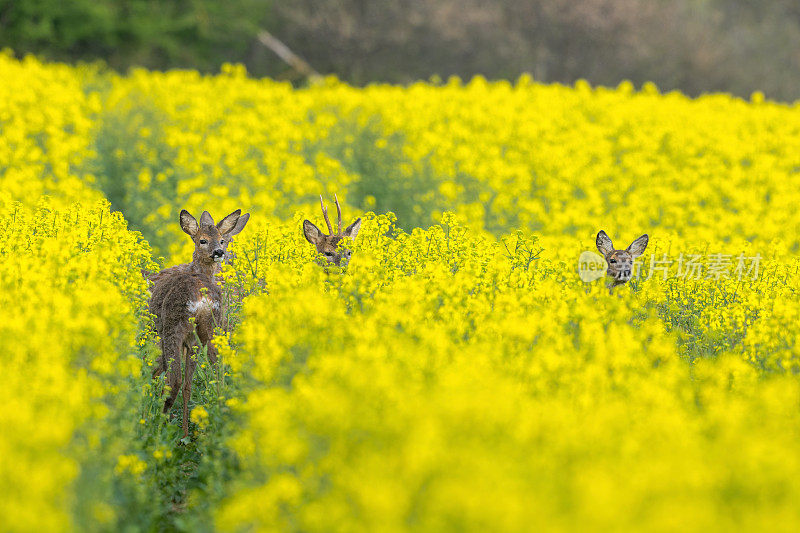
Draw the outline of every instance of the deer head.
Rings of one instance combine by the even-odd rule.
[[[611,240],[605,232],[601,230],[597,235],[596,240],[596,245],[599,251],[606,259],[608,266],[606,274],[608,279],[607,286],[610,290],[619,285],[626,283],[631,279],[633,271],[633,263],[636,258],[642,255],[647,246],[649,238],[646,233],[635,240],[624,250],[619,250],[615,249]]]
[[[303,232],[306,239],[316,247],[318,253],[322,254],[325,258],[327,262],[339,266],[346,266],[349,261],[351,253],[348,249],[339,250],[339,243],[344,237],[354,240],[360,228],[361,222],[360,216],[342,232],[342,220],[341,209],[338,200],[335,194],[335,203],[337,210],[337,232],[334,233],[321,195],[320,198],[321,207],[325,221],[329,231],[328,235],[324,234],[321,230],[308,220],[303,220]]]
[[[237,210],[223,218],[219,223],[215,224],[210,214],[206,210],[202,214],[199,222],[185,209],[180,212],[180,225],[183,231],[191,237],[195,245],[192,261],[193,268],[208,274],[215,274],[219,272],[223,260],[227,258],[227,248],[233,236],[242,231],[249,219],[249,214],[241,215],[241,209]]]

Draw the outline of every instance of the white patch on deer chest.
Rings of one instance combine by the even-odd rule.
[[[187,304],[188,311],[195,315],[210,313],[214,310],[219,309],[219,302],[214,301],[213,299],[207,296],[203,296],[198,299]]]

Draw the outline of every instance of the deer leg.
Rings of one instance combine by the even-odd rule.
[[[152,373],[152,379],[154,379],[162,374],[166,370],[166,366],[164,364],[162,360],[163,356],[158,358],[156,362],[155,367]],[[163,347],[162,349],[162,355],[163,353]]]
[[[188,345],[184,345],[183,349],[185,356],[185,374],[183,382],[183,388],[182,392],[183,400],[183,413],[182,422],[183,436],[184,438],[188,437],[188,426],[189,414],[188,403],[191,398],[192,378],[196,367],[196,363],[193,359],[192,348]]]
[[[171,338],[169,342],[164,342],[164,350],[163,355],[165,360],[169,365],[169,370],[167,376],[167,384],[170,388],[168,397],[165,401],[163,412],[167,413],[173,405],[177,396],[181,383],[181,359],[182,343]]]
[[[162,322],[157,318],[153,326],[153,330],[158,334],[158,342],[160,350],[160,354],[156,361],[155,367],[152,373],[152,379],[154,379],[169,368],[166,355],[165,344],[162,334]],[[152,308],[149,311],[154,312]]]

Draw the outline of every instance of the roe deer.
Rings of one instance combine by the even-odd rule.
[[[164,404],[165,414],[173,406],[180,387],[183,397],[183,415],[182,426],[184,438],[188,436],[188,405],[191,395],[192,378],[197,364],[192,356],[194,346],[206,347],[210,362],[215,365],[217,358],[217,351],[212,342],[215,325],[221,325],[224,314],[222,294],[216,278],[232,235],[241,231],[239,210],[232,213],[215,225],[209,213],[204,211],[199,222],[185,210],[180,213],[180,226],[192,239],[195,244],[192,262],[165,270],[158,275],[151,292],[149,309],[155,316],[155,327],[160,338],[161,356],[154,376],[167,369],[167,383],[170,388],[169,395]],[[182,359],[185,370],[182,376],[181,367]]]
[[[612,293],[614,288],[627,282],[631,279],[633,270],[633,261],[643,253],[647,246],[649,238],[646,233],[635,240],[624,250],[620,250],[614,249],[612,241],[602,229],[597,235],[596,240],[596,245],[601,254],[605,257],[608,267],[606,272],[607,280],[606,286]]]
[[[233,230],[229,233],[225,247],[224,263],[229,264],[231,259],[227,252],[227,246],[231,241],[233,236],[239,233],[243,230],[249,219],[249,213],[240,216],[241,210],[237,210],[222,219],[225,220],[229,217],[239,216],[238,220]],[[174,273],[191,271],[192,267],[192,263],[184,263],[163,270],[157,273],[143,273],[148,280],[155,283],[161,278]],[[214,225],[211,215],[205,210],[201,216],[200,225]],[[215,263],[215,270],[214,275],[218,274],[221,268],[221,263]]]
[[[225,217],[217,226],[218,230],[229,218],[238,218],[232,230],[226,234],[222,246],[224,254],[223,261],[214,261],[212,264],[212,275],[216,277],[220,272],[222,263],[230,264],[231,259],[227,251],[227,246],[233,241],[232,237],[241,232],[247,223],[250,217],[249,213],[240,216],[241,210],[238,209]],[[151,282],[155,284],[164,278],[178,274],[195,273],[199,274],[202,262],[196,262],[194,256],[198,253],[197,242],[192,262],[176,265],[163,270],[157,273],[149,273],[143,271],[143,275]],[[214,226],[214,221],[210,214],[204,210],[200,220],[200,226]],[[167,369],[159,359],[152,373],[153,378],[159,375]],[[185,211],[190,218],[191,216],[183,209],[181,217]],[[181,226],[183,229],[183,219],[181,219]],[[156,324],[156,330],[158,333],[158,324]]]
[[[321,195],[320,202],[324,218],[330,234],[326,236],[323,232],[307,219],[303,221],[303,232],[306,239],[316,247],[318,253],[322,254],[325,258],[327,262],[339,266],[343,262],[342,266],[346,266],[350,259],[351,254],[350,250],[345,249],[340,252],[338,245],[341,240],[346,237],[354,240],[360,228],[361,222],[360,216],[342,232],[342,221],[341,209],[338,200],[335,194],[335,203],[337,210],[337,232],[334,233]]]

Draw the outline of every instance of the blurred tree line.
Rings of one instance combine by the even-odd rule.
[[[295,0],[0,0],[0,45],[21,54],[31,52],[54,60],[104,60],[113,68],[124,70],[133,64],[158,69],[182,67],[216,72],[223,62],[243,62],[253,75],[297,78],[297,73],[258,41],[259,30],[267,29],[321,73],[332,73],[354,84],[382,81],[402,83],[431,77],[456,75],[467,78],[480,73],[489,78],[514,78],[527,71],[540,81],[571,83],[582,77],[595,84],[614,85],[627,78],[637,84],[652,80],[663,90],[680,89],[692,95],[712,91],[725,91],[744,96],[759,89],[770,97],[790,101],[800,98],[800,2],[796,0]]]

